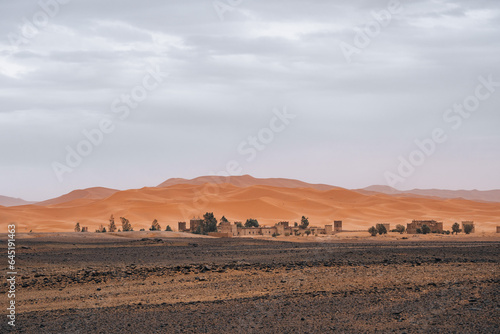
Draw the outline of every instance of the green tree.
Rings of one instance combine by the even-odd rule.
[[[206,212],[204,216],[202,217],[204,218],[203,225],[203,234],[205,234],[209,232],[216,232],[217,230],[217,220],[214,215],[213,212]]]
[[[431,230],[428,226],[424,224],[422,227],[422,234],[427,234],[431,232]]]
[[[376,227],[377,232],[381,235],[383,234],[387,234],[387,230],[385,226],[382,224],[377,224]]]
[[[237,221],[236,223],[235,221],[235,225],[239,228],[242,228],[243,226],[242,222]]]
[[[371,235],[372,236],[376,236],[378,232],[376,228],[373,226],[369,228],[368,231]]]
[[[308,218],[307,218],[304,216],[302,216],[301,221],[301,223],[299,227],[303,229],[305,229],[309,226],[309,222]]]
[[[259,224],[257,220],[252,218],[248,219],[247,220],[245,223],[245,227],[259,227]]]
[[[298,227],[298,223],[296,222],[294,222],[294,227]]]
[[[161,227],[157,220],[158,219],[154,219],[154,222],[153,220],[152,225],[149,230],[152,231],[161,231]]]
[[[311,233],[311,231],[310,230],[306,230],[305,233],[308,237]]]
[[[120,217],[122,226],[122,231],[125,232],[129,231],[133,231],[132,225],[131,224],[128,219],[124,218],[125,217]]]
[[[398,224],[397,226],[396,224],[396,228],[395,230],[401,234],[403,234],[404,233],[406,229],[404,225]]]
[[[229,222],[226,218],[225,216],[221,216],[223,217],[220,219],[220,223],[228,223]]]
[[[115,232],[117,229],[114,219],[114,217],[112,214],[109,220],[110,224],[109,225],[109,229],[108,227],[109,232]]]
[[[453,233],[458,234],[460,231],[460,226],[456,221],[452,226],[452,235]]]
[[[80,232],[81,230],[80,224],[81,223],[77,222],[74,229],[75,232]]]
[[[172,231],[171,227],[168,225],[167,224],[166,231]]]

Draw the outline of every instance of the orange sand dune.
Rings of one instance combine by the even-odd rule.
[[[245,175],[241,176],[204,176],[189,180],[181,178],[173,178],[166,181],[157,186],[159,187],[168,187],[173,185],[182,184],[198,185],[209,184],[231,184],[240,187],[247,187],[259,185],[263,185],[288,188],[311,188],[319,190],[327,190],[337,188],[333,186],[322,184],[311,184],[297,180],[281,178],[255,178],[249,175]]]
[[[405,224],[414,219],[436,219],[445,223],[445,229],[450,229],[454,221],[473,220],[477,223],[477,232],[494,232],[496,226],[500,224],[500,203],[492,202],[477,202],[460,199],[437,199],[380,194],[363,194],[345,189],[332,187],[327,190],[293,187],[276,187],[264,185],[256,185],[245,187],[228,184],[213,184],[185,184],[120,191],[107,190],[93,192],[90,190],[87,197],[66,195],[66,202],[10,207],[0,207],[0,225],[5,231],[5,225],[11,222],[18,223],[18,231],[56,232],[71,231],[77,221],[92,231],[101,224],[107,225],[109,217],[113,214],[118,225],[120,216],[128,218],[136,230],[149,227],[154,219],[158,219],[163,229],[169,224],[175,231],[178,222],[201,216],[207,211],[212,212],[220,219],[224,214],[230,221],[244,221],[248,218],[254,218],[264,225],[273,225],[279,221],[299,222],[302,215],[309,217],[311,225],[322,226],[336,220],[344,220],[344,229],[351,230],[365,229],[377,223]]]
[[[119,190],[101,187],[95,187],[91,188],[76,190],[62,196],[52,199],[36,203],[37,205],[41,205],[45,206],[68,202],[77,199],[102,199],[108,197],[113,194],[119,191]]]

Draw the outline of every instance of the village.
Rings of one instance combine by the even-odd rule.
[[[257,220],[249,219],[245,225],[240,222],[232,223],[223,218],[217,226],[217,231],[207,232],[209,236],[225,238],[252,236],[299,236],[304,235],[309,236],[332,235],[344,232],[366,232],[366,230],[344,230],[342,220],[335,220],[332,224],[328,224],[323,227],[309,226],[308,218],[302,217],[301,224],[295,223],[292,227],[288,221],[283,221],[279,222],[273,226],[257,226],[252,226],[251,222]],[[402,225],[397,225],[395,229],[391,229],[391,225],[387,223],[377,224],[377,228],[371,227],[378,232],[371,235],[382,234],[389,232],[395,232],[411,234],[425,234],[429,233],[448,234],[451,232],[443,230],[443,222],[432,220],[415,220],[407,224],[406,228]],[[205,222],[205,219],[191,219],[189,229],[186,222],[178,222],[178,232],[184,232],[198,233]],[[475,225],[473,221],[462,221],[461,226],[456,222],[452,227],[453,233],[463,232],[467,234],[471,233],[475,233]],[[500,227],[497,227],[497,233],[500,233]],[[380,231],[386,231],[381,233]]]

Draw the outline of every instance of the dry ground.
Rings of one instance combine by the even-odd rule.
[[[337,332],[362,333],[366,332],[427,333],[498,333],[500,322],[499,268],[500,242],[494,240],[482,241],[475,239],[453,238],[426,240],[415,238],[400,241],[394,238],[351,240],[325,239],[321,242],[287,242],[282,240],[187,238],[175,233],[145,233],[108,235],[61,233],[57,234],[33,234],[18,237],[18,313],[16,331],[20,333],[314,333]],[[6,321],[1,321],[0,332],[9,332]],[[1,244],[5,246],[5,235]]]

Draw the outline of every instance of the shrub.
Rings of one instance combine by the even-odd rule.
[[[472,232],[474,226],[471,224],[466,224],[463,226],[464,232],[464,233],[469,234]]]
[[[406,229],[404,225],[399,224],[395,226],[397,227],[396,228],[395,230],[401,234],[405,232]]]
[[[74,231],[76,232],[80,232],[81,230],[80,224],[78,221],[75,225]]]
[[[104,233],[106,232],[106,228],[101,224],[98,229],[97,228],[95,232],[98,233]]]
[[[152,231],[161,231],[161,227],[157,220],[155,218],[154,221],[153,221],[151,226],[149,230]]]
[[[378,232],[376,228],[373,226],[369,228],[368,231],[371,235],[372,236],[376,236]]]
[[[417,234],[422,234],[422,230],[419,228],[417,228],[416,231]]]
[[[456,221],[452,226],[452,233],[458,234],[460,231],[461,233],[460,226]]]
[[[289,235],[291,234],[287,232],[286,234],[285,232],[285,237],[291,236]]]
[[[274,234],[273,232],[272,237],[276,237],[280,235],[281,234],[275,233]]]
[[[168,225],[167,224],[166,231],[172,231],[171,227]]]
[[[140,231],[145,231],[145,229],[143,228],[141,228]]]
[[[422,234],[427,234],[431,232],[431,230],[428,226],[424,224],[422,227],[421,232],[422,230]]]
[[[387,234],[387,230],[385,226],[382,224],[377,224],[376,227],[377,232],[381,235],[383,234]]]

